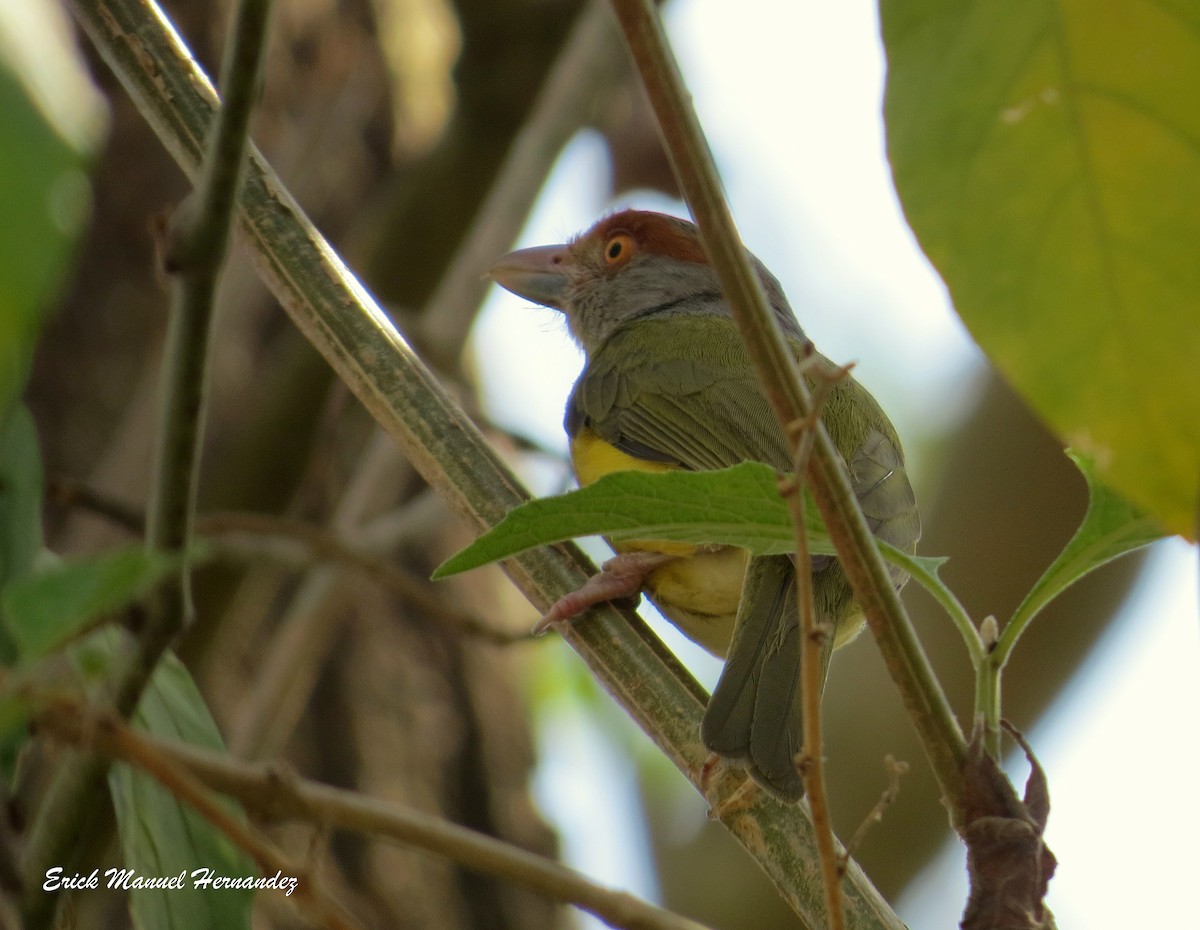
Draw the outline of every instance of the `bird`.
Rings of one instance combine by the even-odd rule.
[[[777,421],[741,339],[729,306],[694,223],[665,214],[628,208],[608,215],[567,243],[520,249],[497,260],[487,272],[498,285],[529,301],[561,312],[586,361],[567,399],[564,422],[573,470],[581,487],[613,471],[714,470],[753,459],[789,474],[795,465],[791,444]],[[643,594],[688,637],[725,662],[701,722],[701,738],[711,753],[741,767],[768,792],[789,803],[803,797],[804,785],[797,763],[804,737],[799,679],[801,644],[794,555],[754,556],[736,547],[643,540],[614,545],[617,553],[590,582],[553,605],[542,625],[568,620],[598,602]],[[812,348],[774,275],[754,255],[750,256],[774,315],[811,384],[823,373],[828,383],[820,415],[873,534],[900,549],[913,553],[922,527],[899,439],[883,410],[869,392]],[[816,619],[829,633],[822,647],[822,687],[833,649],[851,640],[865,621],[836,557],[813,556],[811,562]],[[908,577],[893,568],[892,581],[900,588]]]

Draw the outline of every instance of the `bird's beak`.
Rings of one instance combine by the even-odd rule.
[[[513,252],[501,258],[490,267],[488,275],[500,285],[514,294],[551,308],[562,310],[568,279],[567,270],[572,261],[567,245],[552,245],[524,249]]]

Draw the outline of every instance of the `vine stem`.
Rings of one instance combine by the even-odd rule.
[[[784,496],[790,510],[795,531],[797,600],[800,618],[801,650],[800,684],[803,706],[803,744],[800,764],[816,836],[829,930],[845,930],[845,912],[841,887],[842,865],[836,846],[824,772],[822,715],[821,710],[824,658],[832,632],[819,624],[816,616],[809,544],[805,518],[806,502],[804,477],[812,450],[814,431],[819,421],[819,412],[824,393],[832,381],[820,382],[812,414],[807,420],[791,423],[789,433],[795,443],[794,476],[787,480]]]

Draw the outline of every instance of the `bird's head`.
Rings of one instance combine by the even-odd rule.
[[[591,354],[615,331],[632,320],[649,316],[730,314],[715,271],[710,264],[696,228],[691,222],[655,212],[627,210],[608,216],[568,243],[524,249],[506,255],[489,268],[489,275],[503,287],[517,295],[564,313],[571,333],[586,353]],[[786,333],[801,334],[777,280],[757,259],[753,260],[765,290]]]

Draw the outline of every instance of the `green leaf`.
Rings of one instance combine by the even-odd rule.
[[[74,51],[69,25],[46,14],[62,14],[50,4],[0,4],[0,178],[4,178],[0,207],[0,418],[4,415],[25,381],[38,324],[60,286],[75,242],[88,217],[90,192],[85,169],[103,129],[104,106]]]
[[[775,469],[762,463],[747,462],[719,471],[652,473],[632,471],[612,473],[587,487],[558,496],[534,500],[512,510],[495,527],[437,568],[432,577],[438,579],[484,565],[535,547],[591,535],[602,535],[615,543],[652,539],[694,544],[723,544],[741,547],[760,555],[794,552],[794,532],[787,506],[780,494]],[[832,548],[812,505],[808,507],[810,544],[814,554],[832,554]]]
[[[945,279],[957,310],[977,341],[1007,378],[1069,444],[1093,456],[1105,481],[1158,517],[1167,530],[1194,538],[1200,478],[1200,161],[1200,4],[1183,0],[1117,3],[957,0],[884,0],[880,15],[888,60],[886,111],[889,156],[904,210],[925,252]]]
[[[1098,481],[1094,464],[1084,456],[1071,452],[1070,456],[1083,473],[1089,487],[1089,504],[1082,523],[1060,554],[1039,579],[1019,606],[1002,634],[1001,645],[1007,651],[1031,619],[1050,601],[1073,583],[1106,563],[1165,536],[1159,524]]]
[[[34,659],[56,648],[103,617],[136,601],[169,574],[180,569],[180,555],[146,551],[139,543],[99,555],[66,562],[43,571],[25,575],[8,585],[0,602],[4,625],[16,643],[22,660]]]
[[[42,544],[41,510],[42,502],[42,468],[37,433],[31,416],[25,405],[13,405],[6,414],[0,411],[0,593],[12,582],[28,573]],[[9,664],[16,658],[16,644],[5,634],[4,625],[0,622],[0,663]],[[0,619],[3,615],[3,603],[0,599]]]
[[[201,816],[179,801],[153,778],[124,764],[113,764],[108,780],[117,817],[123,867],[142,877],[186,876],[179,889],[137,889],[130,891],[130,908],[134,926],[140,930],[208,930],[212,928],[249,929],[253,890],[196,886],[196,870],[211,869],[211,875],[233,878],[254,878],[258,873],[254,863]],[[134,715],[133,724],[150,735],[216,750],[224,749],[218,730],[186,668],[169,652],[157,667]],[[240,809],[231,801],[226,806],[240,817]]]

